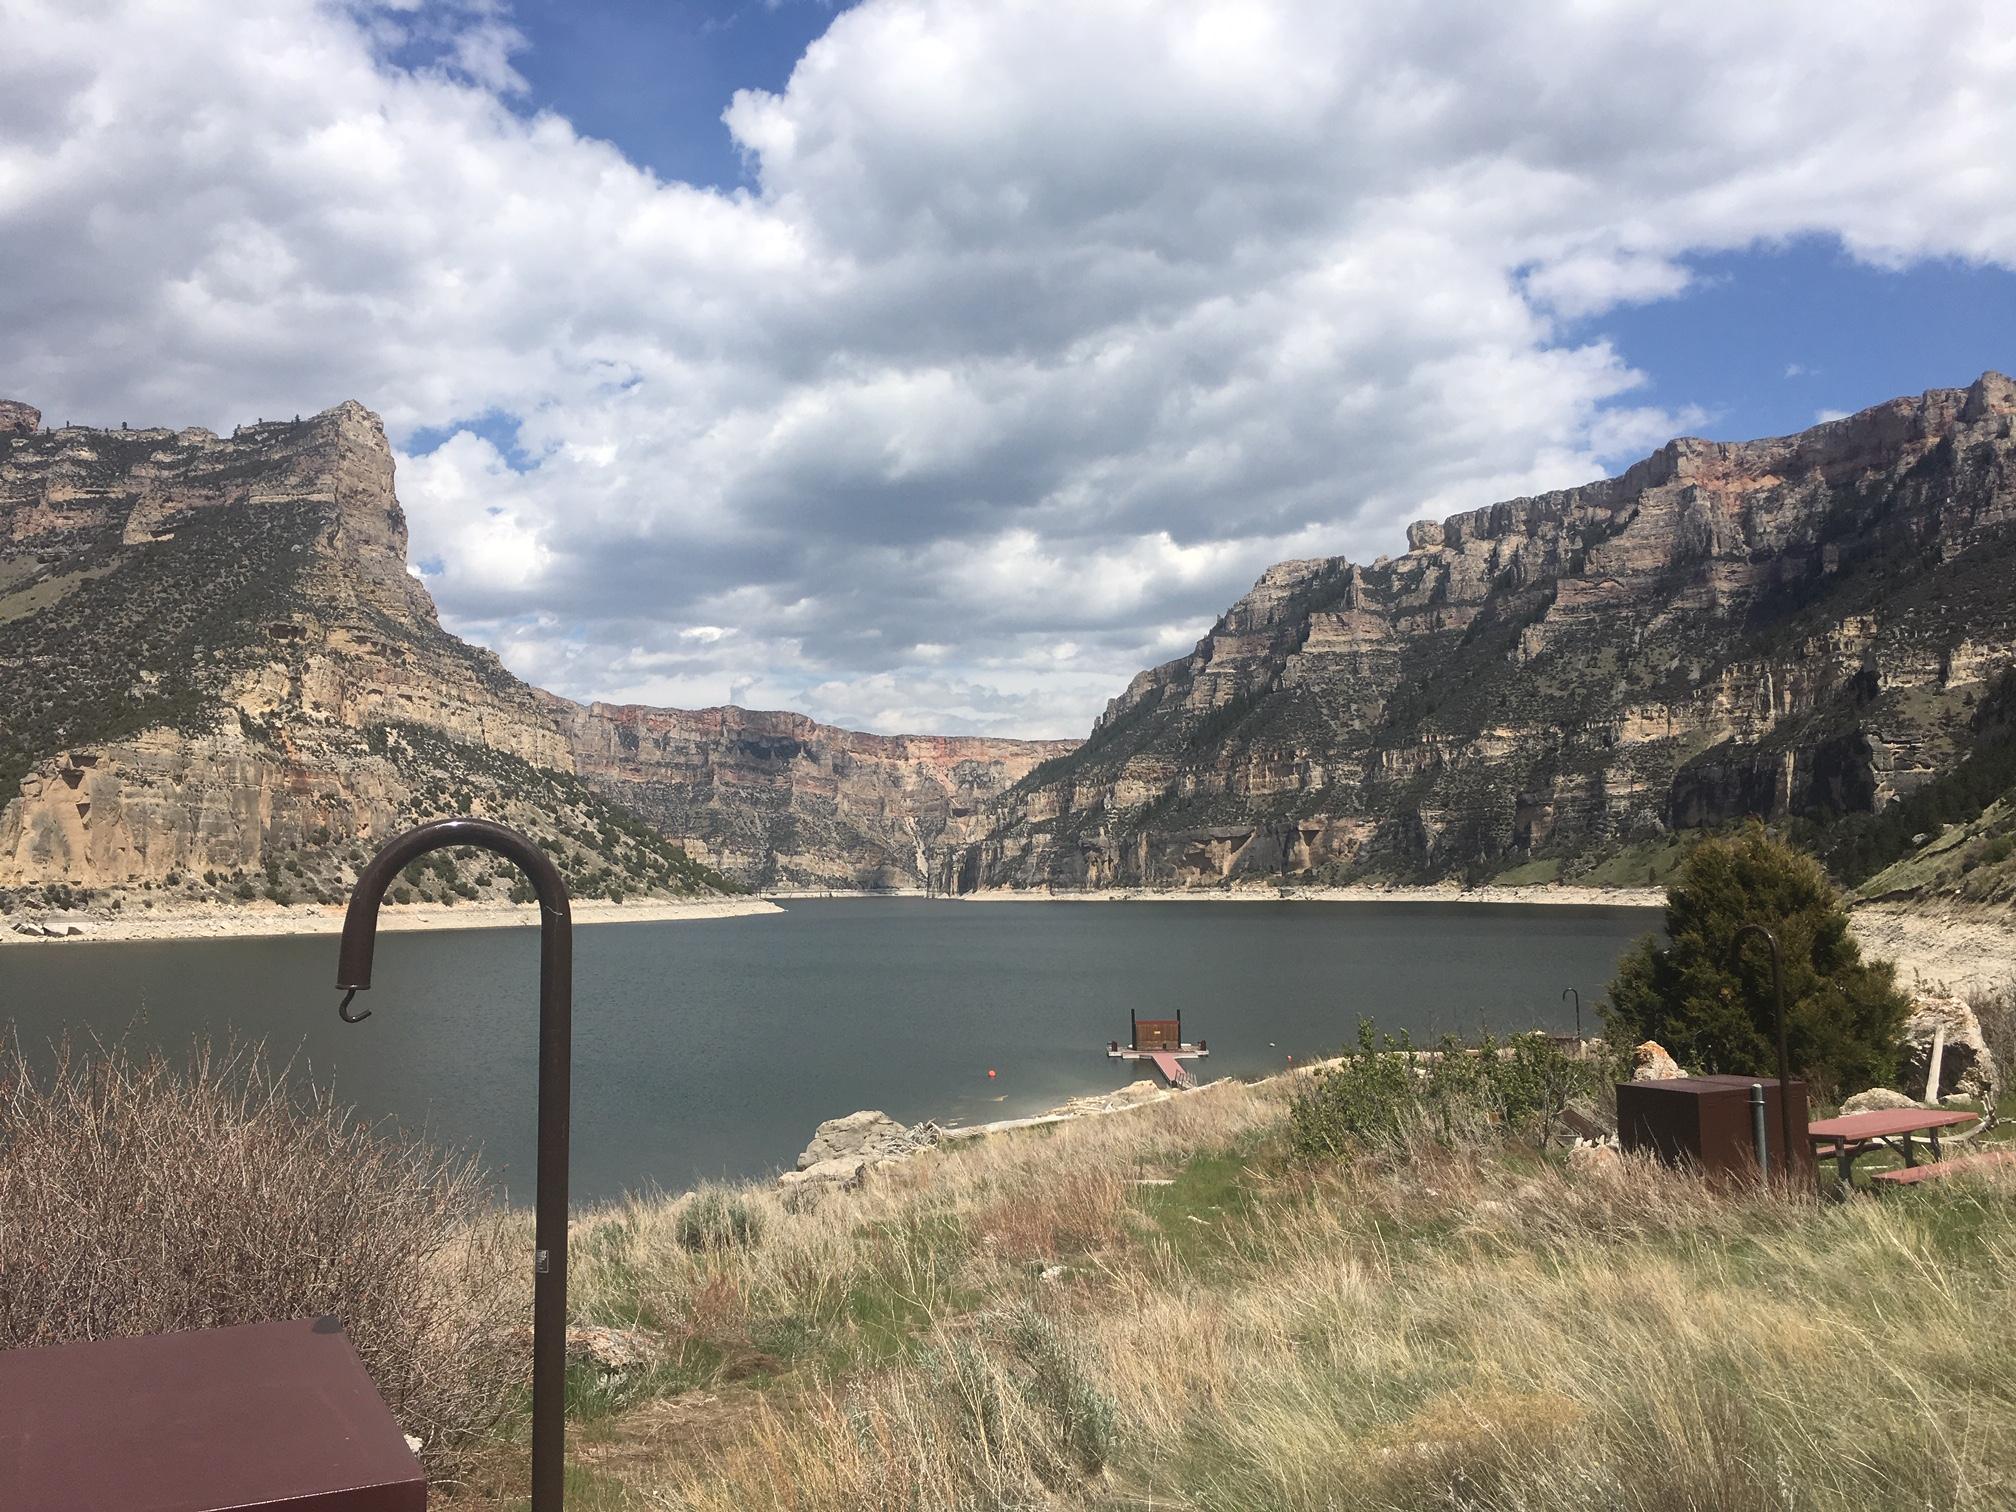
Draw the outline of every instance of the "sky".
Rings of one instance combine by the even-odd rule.
[[[1181,654],[1275,560],[1399,553],[1407,522],[1610,474],[1676,435],[1765,436],[2016,363],[2016,30],[1993,0],[1655,4],[1600,0],[1403,7],[1338,0],[346,0],[0,0],[0,393],[77,422],[229,426],[359,399],[387,422],[418,569],[453,630],[495,648],[518,675],[568,696],[694,707],[735,701],[870,730],[1076,737],[1139,669]]]

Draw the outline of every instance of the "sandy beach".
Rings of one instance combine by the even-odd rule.
[[[39,911],[32,917],[59,930],[74,924],[83,934],[58,938],[23,935],[0,923],[0,946],[116,941],[270,937],[292,935],[334,935],[340,932],[344,909],[337,905],[302,904],[285,907],[262,904],[232,907],[215,906],[170,910],[122,909],[120,913]],[[571,910],[575,924],[636,923],[725,918],[782,912],[776,904],[756,896],[702,900],[575,900]],[[540,923],[537,905],[462,905],[415,904],[383,908],[379,928],[392,932],[486,928],[534,928]]]

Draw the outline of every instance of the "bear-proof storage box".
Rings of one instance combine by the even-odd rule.
[[[1756,1147],[1749,1089],[1760,1083],[1764,1090],[1767,1146],[1774,1175],[1786,1172],[1778,1084],[1776,1078],[1719,1075],[1621,1083],[1616,1087],[1620,1143],[1625,1151],[1647,1151],[1672,1164],[1691,1164],[1714,1178],[1756,1178]],[[1813,1179],[1813,1153],[1806,1135],[1808,1112],[1806,1085],[1796,1078],[1790,1082],[1793,1167]]]
[[[424,1512],[428,1498],[424,1472],[335,1319],[309,1319],[0,1352],[0,1508],[13,1512]]]

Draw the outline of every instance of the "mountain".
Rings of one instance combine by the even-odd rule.
[[[922,883],[922,847],[953,836],[987,798],[1069,744],[861,736],[793,715],[579,707],[523,684],[491,654],[444,631],[428,593],[407,567],[405,519],[394,490],[393,457],[377,417],[353,402],[301,421],[261,422],[222,438],[204,430],[44,429],[34,408],[9,400],[0,413],[0,889],[140,888],[184,898],[340,898],[372,844],[407,824],[453,812],[479,812],[526,829],[556,854],[578,892],[590,896],[724,890],[746,883],[855,887]],[[440,861],[410,880],[414,895],[455,898],[509,892],[513,878],[484,864],[468,876]]]
[[[1885,808],[1971,760],[1982,731],[1977,708],[2016,662],[2016,383],[1992,372],[1968,387],[1895,400],[1789,437],[1741,443],[1678,439],[1615,478],[1410,526],[1406,554],[1364,566],[1334,557],[1273,566],[1187,656],[1138,675],[1074,752],[1044,762],[993,805],[978,838],[937,851],[933,869],[942,889],[1450,878],[1538,881],[1578,873],[1641,884],[1670,862],[1675,834],[1755,814],[1800,824],[1821,848],[1877,833]]]
[[[932,850],[979,837],[984,806],[1042,762],[1069,754],[1077,743],[942,736],[882,736],[836,729],[798,714],[723,707],[691,711],[596,703],[586,707],[548,696],[547,703],[584,779],[713,866],[765,888],[845,887],[875,889],[923,886]]]

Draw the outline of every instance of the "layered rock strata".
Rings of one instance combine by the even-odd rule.
[[[873,889],[923,886],[929,847],[969,839],[984,804],[1069,743],[860,735],[784,713],[576,705],[525,686],[488,653],[443,631],[426,588],[408,571],[406,522],[394,490],[393,457],[377,417],[351,402],[305,420],[256,423],[223,438],[204,430],[41,430],[38,411],[9,400],[0,412],[0,888],[193,886],[198,876],[302,897],[335,890],[355,869],[350,852],[415,819],[477,809],[521,824],[573,859],[577,879],[594,892],[686,890],[698,877],[672,865],[679,850],[764,886]]]
[[[618,833],[626,823],[574,778],[572,754],[543,702],[490,654],[444,632],[425,588],[407,571],[405,518],[393,490],[393,457],[377,417],[349,402],[303,421],[260,423],[221,437],[204,430],[38,430],[26,405],[0,414],[27,416],[0,441],[0,888],[164,886],[213,894],[231,883],[277,898],[329,895],[353,874],[359,848],[416,819],[459,811],[487,812],[534,831],[567,857],[589,891],[687,890],[706,883],[657,837]]]
[[[548,700],[584,780],[714,867],[761,887],[885,889],[924,887],[933,850],[979,838],[985,806],[1044,761],[1069,754],[1078,743],[941,736],[877,736],[828,727],[799,714],[722,707],[690,711]]]
[[[1142,673],[1108,707],[1082,748],[1027,777],[993,806],[985,836],[934,855],[935,883],[949,892],[996,887],[1192,886],[1273,879],[1548,877],[1561,867],[1744,815],[1822,817],[1873,810],[1951,764],[1965,751],[1970,704],[2016,657],[2016,383],[1992,372],[1968,387],[1898,399],[1790,437],[1742,443],[1678,439],[1616,478],[1413,525],[1406,554],[1366,566],[1335,557],[1274,566],[1186,657]]]

